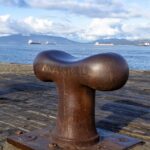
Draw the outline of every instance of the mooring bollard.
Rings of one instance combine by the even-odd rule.
[[[50,82],[55,82],[57,86],[59,96],[58,113],[57,117],[56,126],[54,130],[50,134],[48,129],[38,131],[20,135],[21,136],[13,136],[8,138],[7,141],[11,144],[24,150],[28,149],[37,150],[60,149],[58,148],[67,150],[69,149],[96,150],[111,150],[120,150],[125,149],[140,142],[139,140],[122,135],[109,132],[102,129],[96,129],[95,122],[95,90],[105,91],[109,91],[116,90],[122,87],[126,82],[128,78],[129,72],[128,65],[124,59],[124,58],[117,54],[111,53],[107,53],[94,55],[83,59],[78,59],[69,54],[65,52],[53,50],[51,51],[46,51],[39,54],[36,58],[34,62],[34,70],[35,74],[40,80]],[[24,141],[25,137],[35,137],[34,140],[25,140]],[[23,139],[20,142],[18,138]],[[123,141],[120,139],[124,139]]]
[[[56,51],[47,51],[39,54],[35,60],[34,65],[34,70],[35,74],[40,80],[45,81],[54,81],[58,87],[59,99],[58,113],[56,127],[52,134],[52,138],[53,142],[60,143],[65,143],[74,144],[80,146],[93,145],[99,141],[99,136],[96,130],[95,123],[95,116],[94,112],[95,108],[95,90],[102,90],[106,91],[115,90],[120,88],[124,85],[128,78],[128,66],[125,60],[121,56],[112,53],[95,55],[82,60],[78,60],[70,55],[64,52]]]

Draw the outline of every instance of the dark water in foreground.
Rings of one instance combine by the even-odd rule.
[[[86,44],[66,45],[30,45],[26,44],[22,45],[2,43],[0,43],[0,62],[14,63],[27,64],[32,64],[35,57],[38,53],[44,50],[62,50],[67,52],[75,56],[79,57],[83,57],[88,56],[93,54],[110,52],[114,52],[122,55],[127,61],[129,65],[130,69],[145,70],[150,70],[150,46],[145,47],[143,46],[97,46],[90,44]]]

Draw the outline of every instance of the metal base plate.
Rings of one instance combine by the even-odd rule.
[[[97,144],[93,146],[89,147],[78,147],[72,146],[74,145],[68,146],[67,144],[62,146],[52,143],[51,144],[50,131],[47,127],[47,129],[45,129],[34,131],[32,132],[19,135],[12,136],[7,138],[7,142],[12,145],[23,150],[125,150],[135,146],[135,145],[139,144],[143,144],[143,142],[141,140],[129,137],[125,135],[120,134],[111,132],[103,129],[97,128],[97,130],[101,138],[100,142]]]

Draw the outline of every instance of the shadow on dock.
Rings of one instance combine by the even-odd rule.
[[[138,120],[134,123],[139,129],[142,128],[140,120],[145,120],[143,121],[149,120],[149,117],[147,115],[150,113],[149,106],[144,105],[140,103],[138,103],[128,100],[117,100],[112,102],[102,105],[104,106],[99,107],[100,110],[110,112],[108,113],[112,113],[103,119],[97,121],[96,126],[99,127],[116,132],[120,132],[122,130],[127,130],[128,126],[130,126],[130,123],[135,122],[133,121]],[[139,126],[138,124],[139,122]],[[131,128],[130,129],[131,131]],[[148,135],[148,132],[147,133]]]

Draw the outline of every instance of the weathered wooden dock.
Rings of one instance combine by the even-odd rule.
[[[45,83],[40,81],[34,76],[31,65],[2,64],[0,64],[0,150],[3,150],[3,145],[7,137],[8,136],[14,134],[19,130],[27,132],[38,129],[50,126],[52,130],[55,124],[57,109],[57,102],[58,98],[55,83]],[[96,125],[99,127],[116,132],[126,134],[130,136],[135,137],[142,139],[146,143],[143,145],[134,149],[135,150],[150,150],[150,71],[130,71],[130,76],[126,86],[119,90],[111,92],[97,92],[96,97]]]

